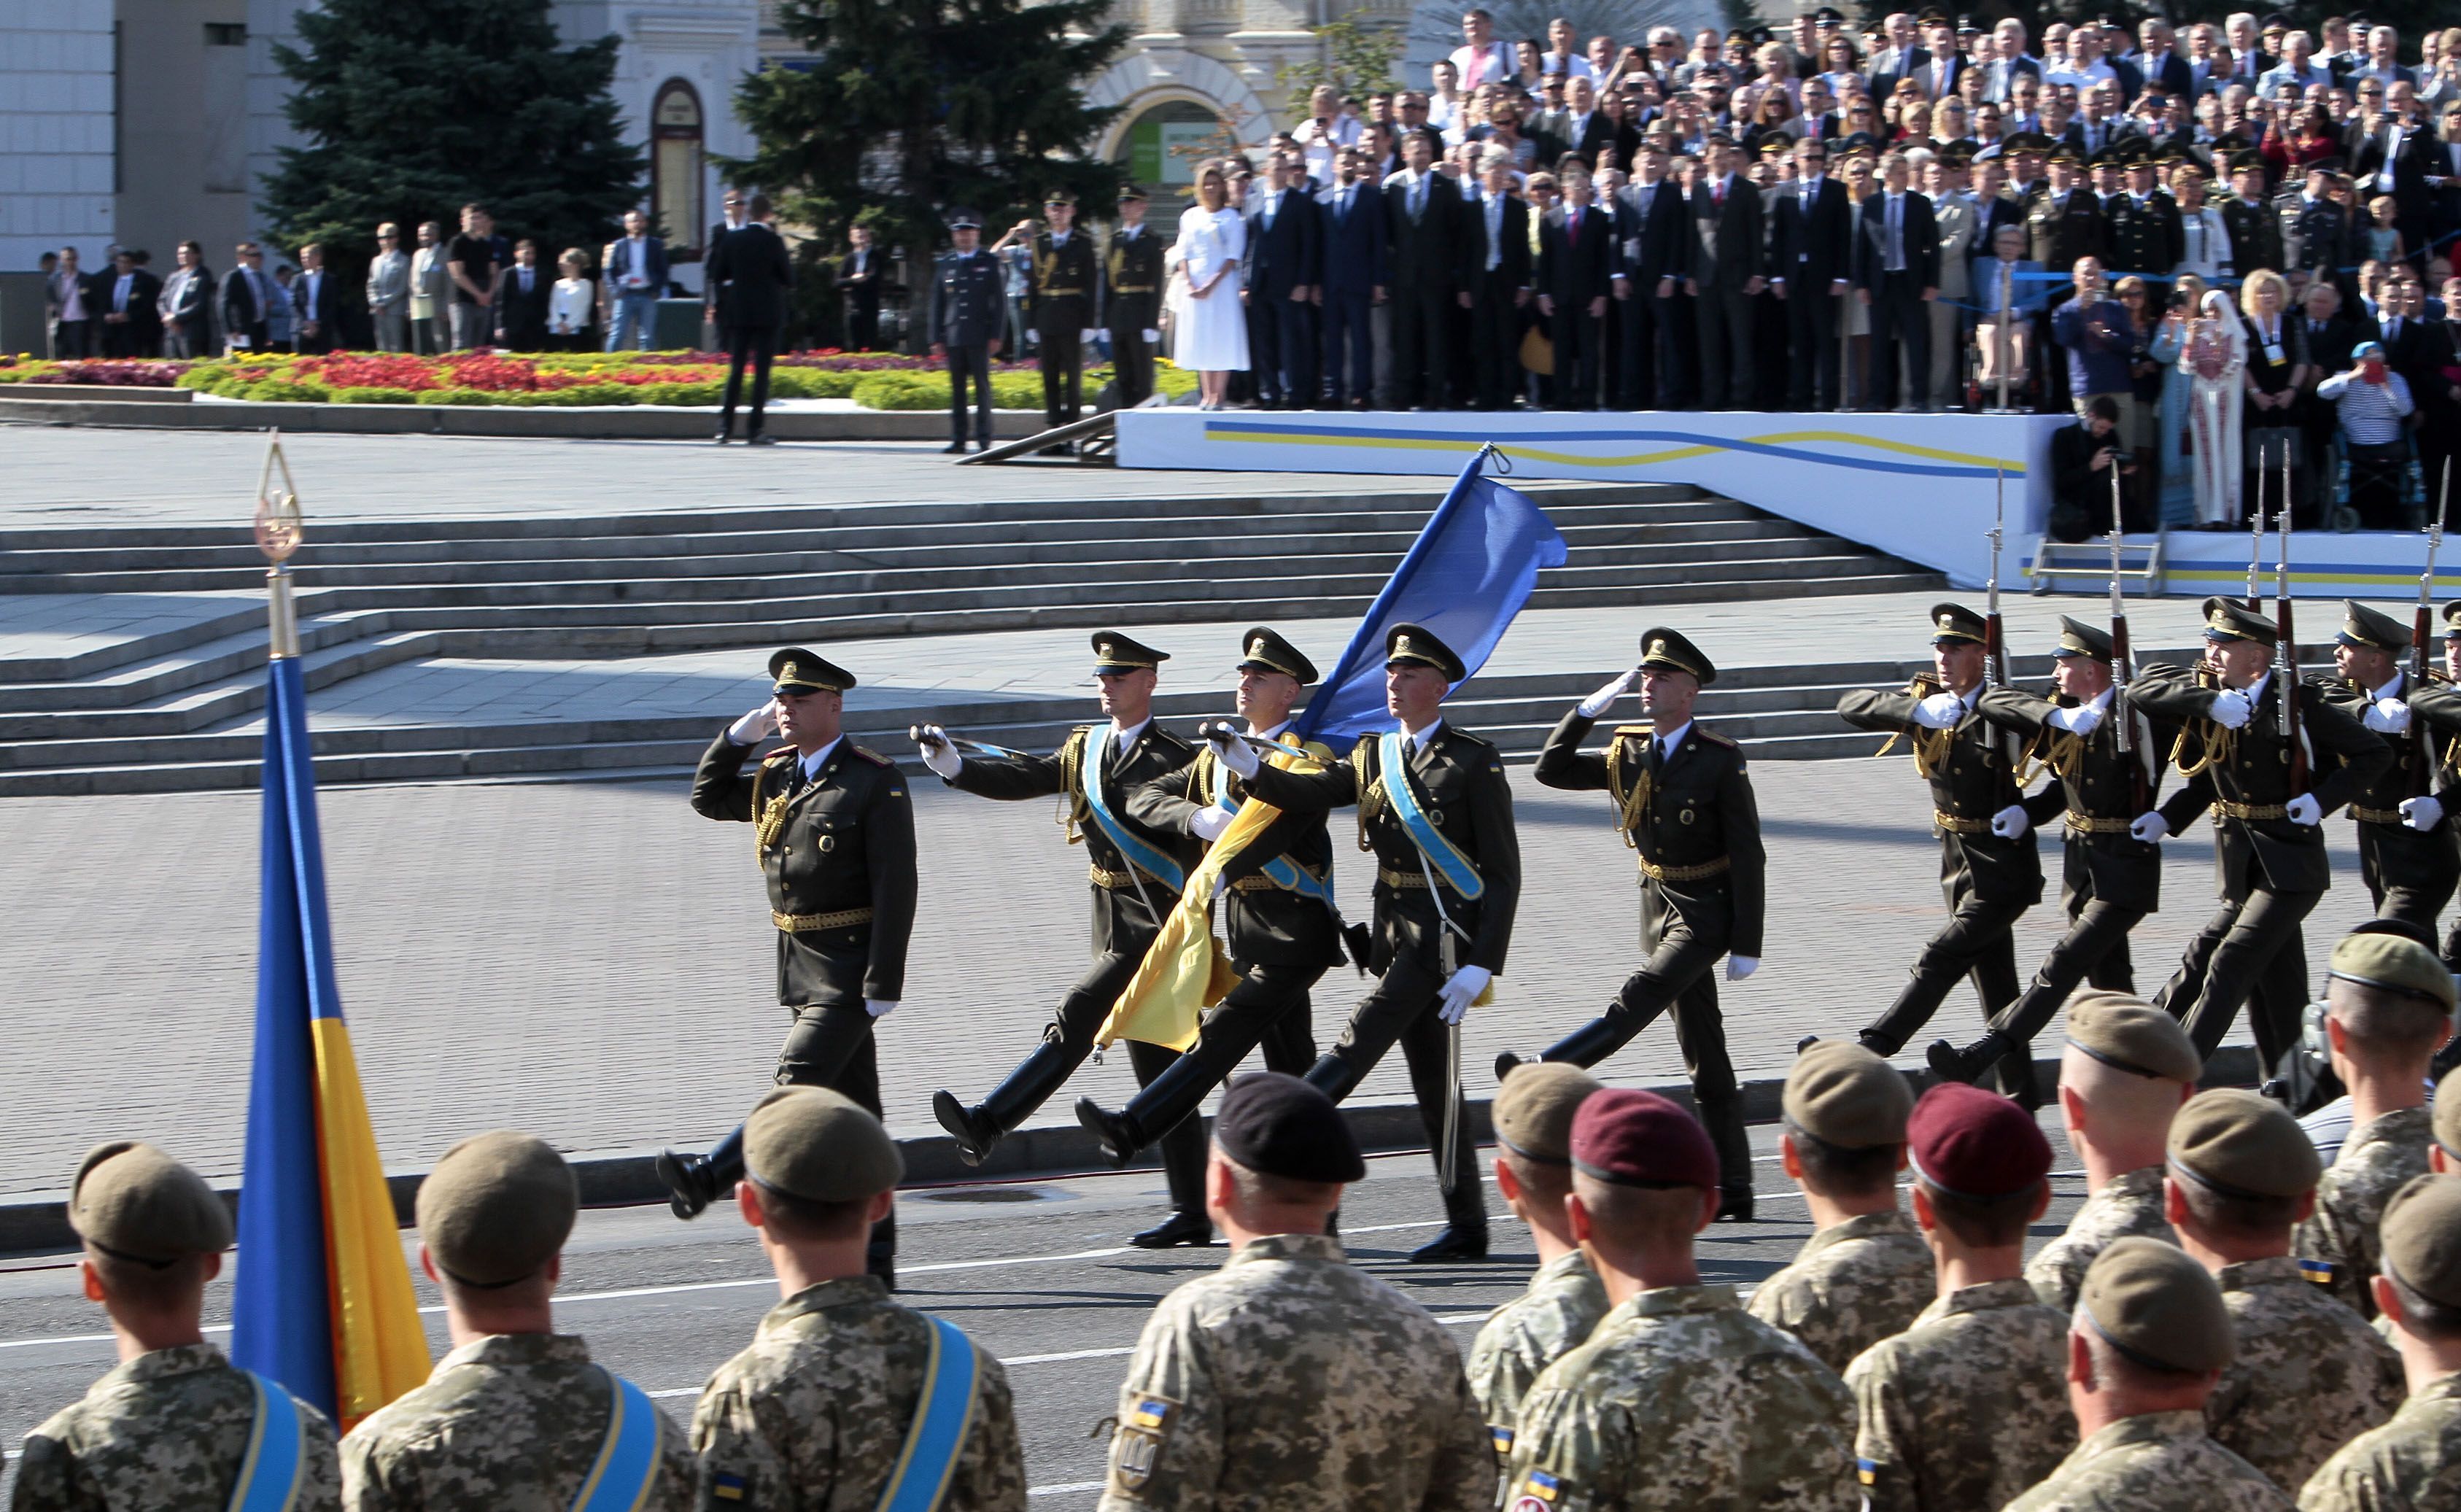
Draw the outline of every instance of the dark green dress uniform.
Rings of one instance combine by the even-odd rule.
[[[2171,195],[2156,188],[2140,201],[2126,189],[2111,198],[2106,208],[2105,241],[2111,266],[2125,271],[2144,269],[2167,272],[2184,258],[2184,235],[2180,209]]]
[[[951,383],[952,452],[963,450],[968,438],[968,387],[974,387],[976,444],[988,448],[995,440],[991,342],[1000,337],[1006,306],[998,259],[978,247],[971,252],[948,251],[935,260],[926,318],[928,340],[943,347]],[[979,229],[980,219],[974,211],[961,209],[951,212],[951,227]]]
[[[2461,824],[2456,824],[2456,817],[2461,817],[2461,688],[2437,676],[2427,687],[2410,691],[2409,697],[2414,731],[2422,720],[2435,747],[2437,763],[2430,789],[2445,812],[2444,830],[2454,835],[2456,845],[2461,845]],[[2448,968],[2461,969],[2461,918],[2457,918],[2446,939],[2442,954]],[[2443,611],[2447,647],[2461,639],[2461,603],[2447,606]],[[2434,1070],[2439,1074],[2461,1061],[2461,1036],[2456,1036],[2438,1055]]]
[[[1928,1048],[1929,1065],[1943,1079],[1971,1082],[2008,1053],[2027,1049],[2082,981],[2103,990],[2135,991],[2129,932],[2158,906],[2162,855],[2157,844],[2132,839],[2129,823],[2151,808],[2176,729],[2133,711],[2132,753],[2118,750],[2119,722],[2108,713],[2086,735],[2062,731],[2048,722],[2062,709],[2077,707],[2065,693],[2048,699],[2004,686],[1986,690],[1979,707],[1984,721],[2026,739],[2025,759],[2050,771],[2051,781],[2022,801],[2034,826],[2064,819],[2063,902],[2070,926],[2049,952],[2025,990],[1979,1041],[1961,1051],[1944,1038]],[[2057,655],[2111,659],[2109,632],[2064,616]]]
[[[2260,200],[2253,203],[2236,193],[2221,202],[2219,209],[2232,250],[2232,272],[2242,280],[2258,269],[2282,271],[2286,266],[2280,225],[2270,204]],[[2244,166],[2263,167],[2261,153],[2247,150],[2231,160],[2233,173]]]
[[[1092,233],[1080,225],[1063,234],[1047,229],[1034,236],[1025,314],[1038,335],[1038,360],[1041,372],[1047,424],[1053,428],[1078,420],[1081,406],[1083,331],[1092,327],[1097,290],[1097,255]],[[1074,203],[1074,198],[1061,190],[1047,202]]]
[[[1084,845],[1091,885],[1093,963],[1064,994],[1039,1046],[980,1103],[969,1108],[945,1090],[934,1095],[934,1116],[958,1140],[961,1157],[978,1164],[998,1141],[1044,1104],[1091,1054],[1095,1035],[1145,956],[1180,894],[1180,882],[1202,861],[1203,845],[1184,830],[1167,830],[1143,822],[1129,809],[1129,799],[1144,785],[1192,761],[1193,745],[1148,718],[1122,751],[1110,725],[1079,727],[1053,755],[967,756],[950,786],[980,797],[1008,801],[1058,797],[1067,843]],[[1205,1146],[1200,1121],[1184,1120],[1174,1128],[1157,1131],[1174,1209],[1202,1216]],[[1092,817],[1083,785],[1095,782],[1105,807],[1131,838],[1152,847],[1179,868],[1179,879],[1167,879],[1136,865]],[[1167,655],[1113,630],[1093,634],[1097,674],[1156,669]],[[1140,1084],[1149,1083],[1178,1056],[1166,1048],[1131,1040],[1127,1049]]]
[[[1124,409],[1136,406],[1154,393],[1154,353],[1144,333],[1157,328],[1167,239],[1142,223],[1136,227],[1117,226],[1111,233],[1105,267],[1103,319],[1111,342],[1118,406]],[[1145,193],[1133,184],[1121,189],[1120,202],[1145,202]]]
[[[2401,734],[2376,732],[2391,762],[2350,799],[2363,874],[2380,917],[2403,919],[2421,927],[2431,940],[2440,914],[2461,883],[2461,850],[2451,819],[2442,818],[2425,832],[2409,828],[2399,808],[2403,800],[2437,790],[2437,736],[2414,709],[2411,730]],[[2412,628],[2374,608],[2345,600],[2346,622],[2336,638],[2341,644],[2384,650],[2401,659],[2408,652]],[[2381,696],[2415,700],[2419,694],[2404,667],[2385,689],[2366,689],[2338,677],[2311,683],[2317,692],[2361,722]]]
[[[1884,1012],[1857,1034],[1861,1042],[1884,1057],[1894,1056],[1931,1017],[1959,979],[1972,979],[1987,1019],[1996,1018],[2021,996],[2011,930],[2016,920],[2042,899],[2043,876],[2033,830],[2010,841],[1991,832],[1994,815],[2022,799],[2016,772],[2021,758],[2010,736],[1981,717],[1980,685],[1964,697],[1964,712],[1953,729],[1926,729],[1914,722],[1921,699],[1943,691],[1928,672],[1905,690],[1854,691],[1840,699],[1838,713],[1849,725],[1906,738],[1933,795],[1943,894],[1950,911],[1949,922],[1923,947],[1905,988]],[[1984,617],[1956,604],[1939,604],[1932,608],[1933,644],[1984,642]],[[2031,1051],[2021,1048],[2000,1063],[2001,1089],[2028,1098],[2033,1096]]]
[[[2103,257],[2107,248],[2107,232],[2102,204],[2090,186],[2079,181],[2063,196],[2045,192],[2027,213],[2027,224],[2030,256],[2049,272],[2069,273],[2078,260],[2086,256]]]
[[[1554,728],[1539,756],[1534,777],[1549,788],[1609,793],[1617,831],[1637,853],[1644,960],[1600,1015],[1537,1057],[1592,1067],[1619,1049],[1673,1005],[1677,1035],[1702,1121],[1717,1147],[1723,1177],[1722,1210],[1749,1216],[1751,1160],[1741,1101],[1719,1009],[1715,966],[1727,953],[1754,959],[1761,955],[1766,908],[1766,862],[1755,796],[1744,754],[1732,739],[1695,720],[1679,733],[1670,756],[1648,723],[1617,726],[1602,753],[1584,754],[1579,747],[1595,723],[1576,707]],[[1639,668],[1685,671],[1706,688],[1718,675],[1710,659],[1671,628],[1644,631]],[[1509,1054],[1496,1063],[1499,1078],[1520,1061]]]
[[[841,737],[809,772],[794,746],[778,747],[759,757],[722,730],[699,761],[690,800],[695,811],[709,819],[751,823],[777,939],[777,995],[794,1016],[778,1058],[777,1084],[831,1087],[879,1117],[881,1104],[874,1024],[866,1001],[900,1001],[917,901],[916,850],[909,782],[890,758]],[[659,1164],[680,1216],[690,1217],[741,1178],[740,1128],[705,1158],[662,1154]],[[792,647],[773,654],[768,667],[779,693],[851,690],[855,677],[809,650]],[[894,1214],[873,1232],[874,1270],[884,1273],[894,1252]]]
[[[2189,945],[2176,973],[2153,1000],[2184,1023],[2200,1054],[2210,1058],[2244,1002],[2257,999],[2250,1018],[2262,1066],[2272,1069],[2298,1035],[2298,1016],[2307,996],[2301,924],[2331,883],[2322,825],[2300,825],[2288,820],[2283,808],[2293,797],[2291,754],[2283,733],[2279,674],[2267,673],[2245,726],[2227,731],[2207,717],[2221,690],[2209,670],[2155,664],[2146,667],[2131,693],[2149,715],[2185,725],[2173,754],[2186,783],[2158,808],[2172,835],[2211,809],[2220,907]],[[2310,758],[2307,791],[2326,817],[2365,790],[2391,759],[2382,741],[2344,711],[2322,697],[2301,696],[2297,707]],[[2274,623],[2231,599],[2206,600],[2207,638],[2277,643]]]
[[[1247,785],[1256,798],[1286,812],[1315,814],[1356,803],[1359,846],[1378,858],[1371,965],[1381,980],[1354,1009],[1340,1039],[1305,1077],[1337,1100],[1344,1098],[1398,1041],[1403,1053],[1422,1120],[1441,1170],[1448,1079],[1448,1033],[1437,1011],[1439,995],[1452,969],[1472,965],[1501,975],[1521,889],[1521,863],[1508,781],[1495,745],[1446,721],[1404,747],[1404,771],[1382,771],[1379,738],[1362,736],[1350,756],[1314,774],[1262,767]],[[1454,1187],[1444,1194],[1448,1228],[1418,1254],[1432,1260],[1485,1255],[1486,1215],[1466,1117],[1455,1120]],[[1423,862],[1417,845],[1395,814],[1386,784],[1405,780],[1428,822],[1473,864],[1483,886],[1478,900],[1466,899]],[[1455,684],[1466,675],[1459,657],[1421,626],[1396,626],[1386,638],[1387,660],[1436,666]]]

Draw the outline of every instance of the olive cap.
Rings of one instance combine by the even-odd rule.
[[[2113,655],[2112,642],[2108,628],[2095,627],[2064,615],[2059,622],[2061,628],[2059,640],[2052,652],[2055,657],[2085,657],[2106,660]]]
[[[1643,669],[1669,670],[1690,674],[1702,688],[1713,684],[1717,677],[1717,668],[1689,639],[1671,628],[1656,627],[1645,630],[1640,638],[1641,656],[1637,665]]]
[[[1260,1174],[1311,1182],[1348,1183],[1364,1179],[1364,1161],[1346,1119],[1324,1092],[1300,1078],[1278,1073],[1259,1073],[1239,1078],[1223,1097],[1215,1120],[1213,1139],[1226,1158]]]
[[[2377,609],[2354,600],[2344,600],[2345,619],[2335,639],[2340,646],[2395,651],[2408,650],[2411,638],[2411,627]],[[2363,349],[2354,350],[2353,356],[2358,355]]]
[[[1254,626],[1243,634],[1241,660],[1235,665],[1240,671],[1259,670],[1290,676],[1304,687],[1318,680],[1317,668],[1284,637],[1269,627]]]
[[[1984,617],[1970,608],[1955,603],[1939,603],[1930,607],[1929,618],[1933,629],[1932,644],[1936,646],[1964,642],[1982,644],[1987,641],[1987,625]]]
[[[2087,1267],[2078,1297],[2076,1318],[2133,1362],[2155,1369],[2190,1373],[2215,1372],[2230,1365],[2236,1353],[2236,1328],[2216,1284],[2200,1264],[2172,1245],[2144,1236],[2128,1236],[2111,1243]]]
[[[2432,1140],[2444,1149],[2449,1160],[2461,1163],[2461,1095],[2436,1098],[2431,1111]],[[2455,1083],[2456,1094],[2461,1094],[2461,1083]]]
[[[2432,1002],[2450,1013],[2455,1004],[2455,981],[2432,949],[2402,935],[2363,929],[2344,937],[2334,948],[2328,964],[2327,978],[2336,978]]]
[[[1782,1110],[1787,1119],[1804,1132],[1828,1144],[1849,1150],[1905,1143],[1915,1097],[1906,1077],[1872,1052],[1851,1039],[1822,1039],[1805,1048],[1790,1067],[1782,1092]]]
[[[109,1255],[161,1268],[191,1253],[219,1253],[233,1244],[233,1225],[229,1209],[198,1174],[152,1144],[132,1140],[116,1140],[95,1146],[83,1159],[73,1181],[67,1217],[74,1231],[88,1244]]]
[[[2444,1308],[2461,1307],[2461,1177],[2433,1173],[2417,1176],[2401,1187],[2387,1203],[2379,1229],[2383,1269],[2417,1294]]]
[[[805,693],[824,691],[842,693],[857,686],[854,675],[807,649],[789,646],[772,653],[767,665],[777,693]]]
[[[1492,1124],[1499,1143],[1516,1156],[1549,1165],[1570,1165],[1573,1122],[1582,1102],[1602,1086],[1583,1069],[1567,1063],[1543,1062],[1520,1067],[1504,1079],[1491,1104]]]
[[[2269,648],[2278,645],[2279,631],[2274,622],[2232,597],[2215,596],[2203,601],[2202,609],[2205,619],[2204,638],[2209,641],[2247,640],[2259,643]]]
[[[2217,1088],[2190,1098],[2173,1118],[2168,1136],[2167,1160],[2172,1171],[2225,1198],[2298,1198],[2315,1189],[2323,1168],[2313,1142],[2284,1107],[2252,1091]]]
[[[2202,1060],[2183,1027],[2166,1012],[2134,996],[2111,990],[2092,990],[2075,997],[2068,1005],[2067,1043],[2106,1065],[2142,1076],[2165,1078],[2194,1086],[2202,1075]]]
[[[791,1086],[773,1089],[756,1106],[743,1127],[745,1170],[754,1182],[792,1197],[817,1203],[853,1203],[894,1188],[904,1177],[900,1149],[876,1118],[842,1093],[814,1086]]]
[[[1095,675],[1115,674],[1141,670],[1158,670],[1160,663],[1169,659],[1168,653],[1153,649],[1118,630],[1097,630],[1091,637],[1091,644],[1097,659],[1094,669]]]
[[[1462,682],[1468,676],[1466,665],[1458,655],[1438,637],[1424,628],[1414,624],[1401,624],[1393,627],[1387,634],[1385,666],[1389,667],[1396,663],[1415,663],[1437,668],[1451,684]]]
[[[498,1130],[466,1139],[449,1149],[420,1184],[416,1198],[416,1222],[439,1268],[458,1282],[482,1288],[506,1286],[531,1276],[559,1252],[571,1231],[578,1210],[578,1185],[565,1159],[544,1140],[516,1131]]]

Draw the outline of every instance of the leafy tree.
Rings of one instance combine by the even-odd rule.
[[[1396,67],[1405,40],[1399,29],[1376,23],[1362,11],[1352,11],[1334,22],[1310,29],[1322,45],[1317,58],[1280,66],[1276,70],[1277,82],[1287,93],[1293,117],[1305,117],[1313,89],[1329,85],[1347,97],[1400,89]]]

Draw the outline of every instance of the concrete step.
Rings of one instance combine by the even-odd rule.
[[[264,707],[267,695],[265,637],[261,634],[236,651],[214,658],[213,666],[235,660],[240,665],[203,686],[187,686],[131,707],[0,713],[0,767],[19,766],[57,749],[75,749],[90,743],[118,747],[135,740],[150,741],[206,730],[256,713]],[[383,669],[434,654],[434,632],[401,631],[360,637],[355,627],[318,627],[330,632],[311,641],[303,625],[303,675],[310,692]]]
[[[261,668],[268,655],[268,633],[263,607],[249,615],[249,628],[237,633],[112,669],[89,677],[0,686],[0,731],[9,730],[11,715],[62,712],[83,712],[148,705],[180,692]],[[386,628],[383,610],[359,610],[325,614],[301,620],[299,628],[303,650],[311,651],[382,633]]]

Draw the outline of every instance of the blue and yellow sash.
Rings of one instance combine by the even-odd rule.
[[[977,1391],[980,1360],[969,1337],[953,1325],[936,1317],[925,1319],[931,1325],[930,1353],[925,1367],[922,1390],[900,1458],[876,1505],[876,1512],[933,1512],[940,1506],[957,1460],[968,1439]]]
[[[1395,815],[1427,863],[1445,885],[1462,898],[1474,901],[1481,897],[1485,887],[1474,862],[1438,829],[1427,816],[1410,781],[1398,730],[1388,730],[1380,737],[1380,777]]]
[[[1260,873],[1283,889],[1331,905],[1333,901],[1333,885],[1330,871],[1323,880],[1312,876],[1286,856],[1274,858],[1260,868]],[[1212,795],[1215,806],[1234,817],[1244,805],[1229,794],[1233,775],[1217,758],[1212,760]],[[1283,740],[1275,742],[1310,759],[1316,757],[1295,742]]]
[[[647,1501],[660,1467],[658,1413],[644,1391],[623,1377],[608,1371],[612,1387],[610,1423],[595,1462],[571,1504],[571,1512],[637,1512]]]
[[[251,1372],[242,1371],[250,1382],[254,1397],[254,1410],[248,1443],[227,1504],[228,1512],[287,1512],[293,1506],[304,1465],[303,1433],[297,1404],[285,1389]]]
[[[1134,834],[1111,812],[1102,794],[1095,741],[1110,742],[1110,732],[1106,729],[1099,733],[1088,731],[1078,766],[1081,793],[1091,820],[1131,865],[1165,884],[1176,893],[1185,887],[1186,872],[1170,856]]]

